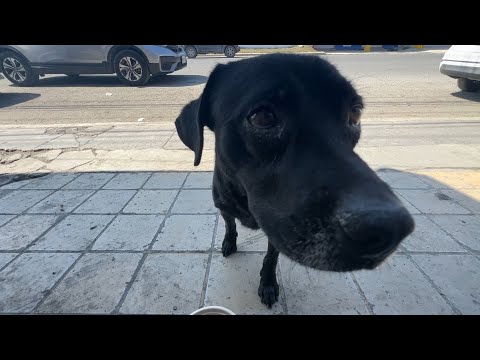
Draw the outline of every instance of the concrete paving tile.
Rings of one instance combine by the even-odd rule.
[[[0,312],[31,312],[45,295],[47,291],[53,287],[63,274],[74,262],[78,258],[80,254],[65,253],[27,253],[22,255],[0,272]]]
[[[375,314],[403,314],[407,315],[420,314],[452,314],[453,310],[430,284],[420,271],[416,267],[408,257],[404,255],[397,255],[391,257],[383,264],[378,268],[374,270],[364,270],[355,272],[354,274],[367,299],[373,306],[373,310]]]
[[[208,258],[208,254],[150,254],[146,259],[120,310],[121,313],[138,314],[189,314],[199,308]]]
[[[58,214],[71,212],[79,205],[89,197],[93,192],[92,190],[59,190],[49,196],[28,210],[28,213],[54,213]]]
[[[178,190],[139,190],[135,196],[131,199],[123,211],[125,213],[150,214],[155,214],[157,213],[164,214],[168,211],[174,200],[177,194]]]
[[[113,218],[113,215],[70,215],[61,221],[53,228],[35,242],[30,248],[30,250],[77,251],[84,251],[95,239]]]
[[[205,251],[211,249],[213,233],[215,227],[216,215],[173,215],[167,219],[153,246],[153,250],[174,250],[176,251],[201,250]]]
[[[52,215],[21,215],[6,225],[0,228],[0,250],[22,250],[30,244],[51,226],[53,225],[58,218],[58,216]]]
[[[43,313],[92,313],[103,314],[112,312],[119,301],[143,254],[134,254],[130,253],[120,254],[99,254],[89,253],[82,257],[79,261],[53,292],[48,297],[44,303],[39,307],[38,312]]]
[[[75,211],[75,213],[117,213],[121,211],[121,210],[134,195],[136,190],[99,190],[79,207]]]
[[[454,255],[441,254],[437,255],[412,255],[414,260],[432,280],[452,303],[464,314],[480,314],[480,260],[470,255]]]
[[[109,226],[96,241],[92,250],[134,250],[143,251],[147,249],[149,245],[153,240],[164,218],[162,215],[119,215]]]

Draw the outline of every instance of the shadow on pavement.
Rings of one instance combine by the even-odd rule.
[[[32,100],[40,96],[40,94],[34,93],[0,93],[0,108],[3,108],[15,105]]]
[[[70,77],[63,75],[41,78],[36,86],[39,87],[129,87],[128,85],[124,85],[115,75],[81,75],[77,77]],[[170,74],[151,78],[149,82],[144,86],[137,86],[140,87],[184,87],[206,83],[208,77],[200,75],[184,75]],[[11,86],[16,86],[12,84]]]
[[[480,91],[473,92],[469,92],[457,91],[459,92],[452,93],[452,95],[458,98],[459,98],[476,102],[480,102]]]

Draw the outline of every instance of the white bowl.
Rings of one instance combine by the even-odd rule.
[[[232,311],[226,308],[219,306],[208,306],[199,309],[190,314],[191,315],[236,315]]]

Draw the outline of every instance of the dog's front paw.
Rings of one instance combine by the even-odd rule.
[[[232,242],[230,241],[224,240],[222,244],[222,253],[224,257],[226,257],[234,253],[237,249],[236,242]]]
[[[279,291],[279,287],[278,283],[275,282],[274,284],[266,284],[260,283],[259,289],[258,290],[258,294],[261,298],[261,302],[266,305],[271,309],[272,305],[278,301]]]

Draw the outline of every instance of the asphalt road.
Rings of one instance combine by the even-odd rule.
[[[377,146],[386,145],[423,145],[443,143],[454,144],[480,144],[480,92],[469,94],[460,92],[456,86],[456,81],[439,73],[438,68],[442,56],[441,52],[395,53],[383,53],[321,55],[334,63],[345,76],[350,79],[363,97],[367,105],[363,120],[365,127],[363,145]],[[30,88],[13,87],[7,80],[0,80],[0,125],[12,124],[19,125],[56,125],[63,126],[83,124],[136,122],[141,117],[145,123],[172,123],[184,104],[200,95],[210,72],[216,64],[239,60],[219,56],[190,59],[187,68],[173,74],[155,79],[142,88],[132,88],[121,85],[115,76],[82,76],[78,79],[70,79],[65,76],[48,76],[41,79],[38,86]]]

